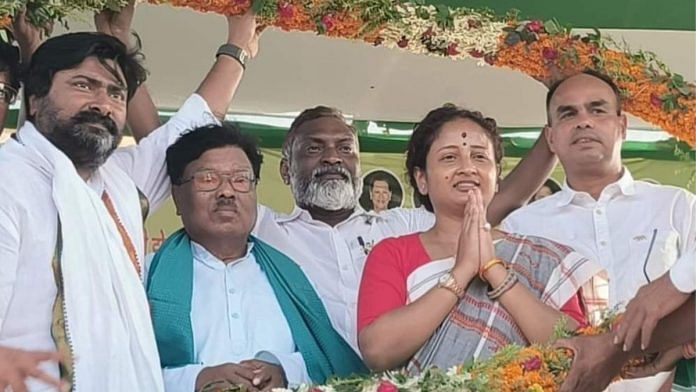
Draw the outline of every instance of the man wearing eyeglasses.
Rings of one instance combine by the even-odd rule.
[[[9,107],[15,100],[17,96],[19,88],[18,72],[19,62],[19,52],[17,48],[1,40],[0,41],[0,135],[4,129],[6,119],[9,112]]]
[[[256,186],[263,158],[254,142],[229,125],[199,127],[183,136],[167,150],[167,171],[173,185],[172,196],[184,228],[167,239],[148,266],[147,290],[163,371],[166,390],[185,392],[243,387],[250,392],[314,382],[322,383],[331,375],[346,376],[365,369],[357,355],[333,328],[321,301],[302,271],[292,260],[264,242],[250,236],[257,214]]]

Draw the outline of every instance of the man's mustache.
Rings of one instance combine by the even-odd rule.
[[[83,111],[78,113],[71,118],[71,122],[76,125],[83,124],[98,124],[104,127],[111,135],[116,136],[118,135],[118,128],[114,121],[110,117],[102,115],[96,112],[92,111]]]
[[[321,166],[316,169],[312,172],[312,178],[318,178],[324,175],[334,174],[343,176],[346,180],[350,180],[351,176],[349,171],[345,167],[337,165],[330,166]]]

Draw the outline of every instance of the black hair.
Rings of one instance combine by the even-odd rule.
[[[499,133],[496,121],[491,118],[483,116],[480,112],[467,110],[451,104],[447,104],[429,112],[423,120],[417,124],[408,142],[406,160],[406,165],[409,181],[419,202],[429,211],[433,213],[433,206],[428,196],[420,193],[417,184],[415,175],[416,167],[424,171],[426,167],[427,156],[432,145],[444,124],[456,119],[468,119],[482,127],[493,144],[496,165],[498,169],[498,177],[501,172],[501,163],[503,156],[502,140]]]
[[[166,156],[167,172],[173,184],[180,184],[186,167],[192,162],[198,159],[208,150],[226,147],[237,147],[243,150],[252,165],[253,172],[257,182],[260,177],[260,173],[263,157],[255,140],[251,137],[244,134],[233,124],[225,123],[221,125],[215,124],[198,127],[180,136],[178,140],[167,149]]]
[[[549,188],[549,189],[552,193],[556,193],[560,191],[561,190],[561,186],[560,185],[557,181],[552,178],[548,178],[542,186],[545,186]]]
[[[331,117],[339,120],[355,133],[356,132],[355,128],[347,123],[345,118],[340,110],[332,107],[322,106],[316,106],[316,107],[304,110],[297,116],[291,125],[286,135],[282,148],[282,159],[290,159],[292,147],[297,134],[296,133],[297,129],[303,124],[316,119],[327,117]]]
[[[123,74],[128,100],[132,98],[139,86],[146,80],[147,72],[140,62],[142,56],[137,45],[135,51],[129,52],[124,44],[119,40],[107,34],[88,32],[79,32],[66,34],[48,39],[33,54],[24,79],[25,89],[27,98],[34,96],[40,98],[46,96],[49,92],[56,72],[75,68],[89,57],[96,57],[118,80],[122,79],[115,68],[107,64],[105,60],[113,60]]]
[[[372,177],[370,183],[370,188],[374,187],[373,186],[376,181],[381,181],[387,183],[387,185],[390,191],[391,191],[391,186],[389,177],[387,175],[380,172],[376,172]]]
[[[18,91],[20,87],[19,76],[19,49],[12,45],[1,40],[0,41],[0,73],[7,73],[9,77],[9,85]]]
[[[553,83],[549,89],[546,96],[546,107],[548,124],[551,125],[551,121],[550,104],[553,97],[558,88],[567,80],[575,76],[582,74],[594,77],[606,83],[612,90],[615,96],[617,107],[617,115],[621,115],[622,96],[620,90],[612,78],[607,75],[592,69],[587,69],[579,73],[563,78]]]

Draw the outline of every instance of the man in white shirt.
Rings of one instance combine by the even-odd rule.
[[[45,362],[39,368],[52,380],[62,374],[76,391],[113,390],[163,391],[162,377],[147,302],[139,274],[144,251],[142,219],[138,194],[140,190],[155,207],[170,193],[165,168],[165,149],[186,129],[213,122],[225,113],[243,72],[243,62],[228,55],[220,56],[201,85],[170,121],[134,147],[113,152],[121,138],[126,119],[126,105],[144,79],[145,71],[135,59],[137,55],[116,38],[99,33],[76,33],[53,38],[45,42],[33,55],[25,85],[28,103],[28,121],[0,151],[1,203],[0,211],[0,346],[36,351],[60,351],[65,363]],[[255,22],[252,16],[229,18],[228,43],[254,54],[256,50]],[[25,381],[30,391],[43,391],[54,387],[34,378]]]
[[[357,298],[359,285],[366,257],[373,245],[385,238],[426,230],[433,225],[434,217],[423,208],[409,210],[398,208],[378,213],[365,211],[358,204],[362,186],[358,140],[355,129],[347,124],[341,113],[336,109],[320,106],[303,111],[294,121],[284,141],[281,175],[285,183],[291,186],[296,206],[291,215],[280,214],[266,208],[261,207],[254,233],[298,262],[315,286],[326,307],[335,327],[357,352]],[[542,183],[555,164],[555,158],[548,148],[544,139],[540,138],[532,153],[504,180],[488,211],[488,220],[495,225],[511,211],[525,203]]]
[[[255,143],[231,125],[199,127],[183,136],[167,150],[167,170],[173,185],[172,196],[185,228],[168,238],[154,257],[148,269],[147,290],[167,391],[191,392],[209,388],[244,387],[252,391],[323,382],[330,376],[346,376],[366,370],[358,356],[333,328],[321,301],[299,267],[290,259],[265,243],[249,236],[257,214],[256,185],[259,178],[262,157]]]
[[[636,293],[640,287],[657,279],[671,269],[669,277],[676,288],[685,292],[694,285],[693,264],[688,252],[696,242],[696,197],[684,189],[634,181],[628,169],[622,166],[620,150],[626,135],[627,119],[621,112],[620,94],[612,80],[603,75],[588,71],[563,80],[553,86],[547,96],[548,128],[547,136],[549,145],[558,156],[566,173],[566,182],[561,191],[517,211],[503,221],[503,230],[544,237],[569,245],[593,259],[605,268],[608,278],[608,306],[625,305]],[[656,391],[667,377],[665,373],[658,377],[619,383],[612,386],[612,390]],[[601,293],[595,284],[593,296],[607,299],[606,288]],[[690,269],[692,273],[680,273]]]

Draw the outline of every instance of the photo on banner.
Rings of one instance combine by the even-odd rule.
[[[360,197],[359,202],[363,209],[370,211],[380,212],[389,209],[403,206],[404,197],[404,188],[397,176],[389,170],[384,168],[378,168],[369,171],[363,177],[363,191]]]

